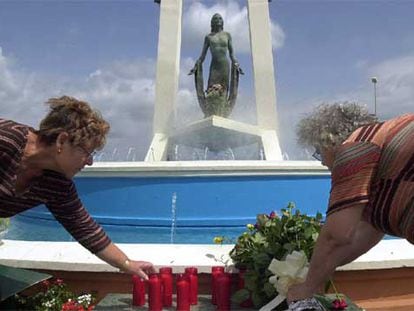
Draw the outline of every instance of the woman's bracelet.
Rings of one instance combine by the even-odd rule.
[[[127,259],[125,259],[123,263],[121,268],[119,269],[125,271],[129,269],[130,267],[130,261],[127,257]]]

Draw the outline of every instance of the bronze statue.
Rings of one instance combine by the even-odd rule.
[[[239,74],[244,74],[237,61],[234,57],[233,50],[232,41],[230,33],[223,31],[223,19],[221,15],[217,13],[211,18],[211,32],[205,38],[203,48],[201,54],[194,67],[188,75],[194,74],[198,101],[203,112],[206,117],[213,115],[228,117],[233,109],[237,96]],[[206,92],[204,92],[204,87],[202,65],[209,47],[212,58],[210,68],[208,83]],[[229,51],[229,55],[231,62],[231,75],[229,80],[230,65],[227,56],[227,50]]]

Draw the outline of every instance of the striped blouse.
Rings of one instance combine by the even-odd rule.
[[[41,204],[45,204],[48,209],[54,216],[77,241],[93,253],[97,253],[109,245],[111,241],[101,227],[91,217],[82,204],[78,196],[75,185],[72,180],[66,178],[63,174],[49,170],[45,170],[41,176],[34,179],[27,190],[20,194],[16,193],[15,188],[16,176],[27,141],[27,137],[30,127],[8,120],[0,119],[0,217],[10,217]]]
[[[410,242],[414,242],[414,114],[408,114],[383,122],[365,126],[358,129],[340,146],[336,154],[332,172],[332,184],[328,210],[328,215],[342,209],[351,207],[357,204],[365,204],[363,219],[367,221],[380,231],[408,239]]]

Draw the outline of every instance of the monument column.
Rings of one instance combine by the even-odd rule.
[[[273,59],[268,0],[248,0],[248,13],[249,19],[250,41],[252,54],[255,94],[255,98],[257,110],[257,118],[258,126],[264,130],[264,135],[261,137],[267,160],[282,160],[281,152],[277,135],[278,130],[276,104],[276,94]]]
[[[180,60],[181,36],[182,0],[163,0],[158,2],[160,6],[160,18],[158,48],[155,95],[155,105],[153,127],[153,139],[145,160],[148,161],[160,161],[166,159],[166,155],[168,143],[168,132],[174,121],[174,113],[178,89]]]

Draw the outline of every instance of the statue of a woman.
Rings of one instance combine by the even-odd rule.
[[[203,48],[201,54],[194,67],[189,74],[195,74],[197,94],[202,109],[206,116],[214,114],[226,116],[230,113],[235,101],[237,95],[238,75],[243,73],[233,53],[232,39],[230,33],[223,31],[223,19],[221,15],[217,13],[211,18],[211,32],[205,38]],[[205,101],[211,92],[219,93],[225,99],[227,106],[228,112],[221,113],[212,107],[204,107],[210,104]],[[208,48],[212,56],[206,94],[204,94],[203,86],[202,67]],[[232,74],[230,80],[230,66],[227,54],[228,50],[231,62]],[[219,110],[224,110],[220,108]]]

